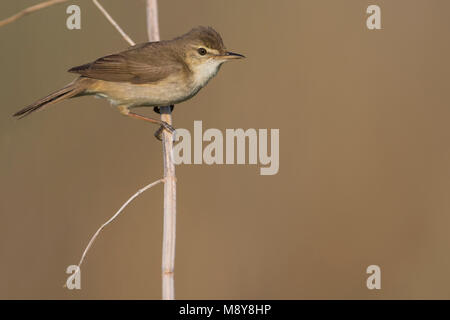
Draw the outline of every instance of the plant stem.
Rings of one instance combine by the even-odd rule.
[[[174,277],[175,253],[176,227],[176,184],[175,167],[173,153],[173,133],[163,129],[162,136],[164,171],[164,223],[163,232],[162,265],[162,299],[167,300],[171,300],[175,299]],[[157,7],[157,0],[147,0],[147,24],[149,39],[151,41],[160,41],[158,22]],[[170,106],[160,107],[161,119],[172,126],[172,120]]]

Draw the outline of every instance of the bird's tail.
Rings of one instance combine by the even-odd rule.
[[[22,109],[17,112],[12,116],[22,118],[37,110],[41,109],[45,106],[53,104],[66,99],[74,97],[84,92],[86,88],[83,84],[83,80],[82,82],[80,78],[74,81],[61,89],[45,97]]]

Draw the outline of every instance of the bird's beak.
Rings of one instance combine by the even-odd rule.
[[[229,60],[240,59],[245,58],[245,56],[237,53],[230,52],[226,52],[225,54],[220,57],[224,59],[225,60]]]

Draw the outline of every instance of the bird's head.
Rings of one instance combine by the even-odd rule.
[[[193,29],[189,32],[179,38],[184,44],[184,49],[185,61],[192,70],[205,70],[205,72],[210,69],[217,69],[225,62],[233,60],[245,58],[243,55],[227,51],[220,34],[210,27],[205,27],[201,26]]]

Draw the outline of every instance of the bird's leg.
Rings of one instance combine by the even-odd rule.
[[[153,123],[161,125],[161,127],[162,127],[172,133],[176,130],[169,124],[167,122],[151,118],[146,117],[132,112],[129,112],[127,115],[130,117],[134,118],[139,119]]]
[[[119,111],[124,115],[134,118],[139,119],[153,123],[161,125],[160,129],[158,129],[157,133],[161,130],[165,129],[172,133],[176,130],[172,126],[166,122],[159,120],[151,118],[146,117],[132,112],[129,110],[127,106],[119,106]],[[156,132],[155,135],[156,137]]]

